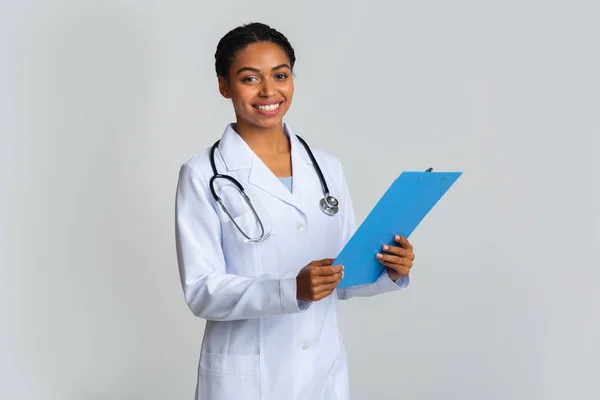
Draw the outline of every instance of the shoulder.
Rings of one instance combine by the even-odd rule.
[[[342,164],[339,158],[334,155],[330,152],[321,148],[310,145],[310,148],[315,158],[321,167],[321,169],[324,169],[338,176],[340,175],[342,176],[344,175],[343,168]]]
[[[338,169],[341,167],[341,163],[339,159],[330,152],[318,146],[313,145],[310,139],[306,140],[301,137],[293,131],[291,127],[286,123],[283,129],[287,131],[292,135],[290,136],[295,136],[294,141],[301,148],[304,146],[299,142],[304,142],[309,148],[317,162],[321,167],[321,169],[326,169],[330,170],[332,168]],[[304,149],[301,150],[304,152]]]
[[[180,170],[180,174],[189,173],[198,177],[206,181],[208,177],[212,176],[212,169],[210,159],[211,148],[209,147],[203,151],[191,157],[181,164]]]
[[[317,146],[313,146],[309,144],[309,146],[324,176],[330,192],[336,196],[346,196],[349,191],[348,183],[341,160],[330,152]]]

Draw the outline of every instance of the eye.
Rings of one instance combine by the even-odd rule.
[[[242,79],[242,81],[246,83],[252,83],[258,81],[258,79],[254,76],[249,76]]]
[[[284,73],[280,73],[276,75],[276,79],[280,80],[284,80],[288,78],[288,75]]]

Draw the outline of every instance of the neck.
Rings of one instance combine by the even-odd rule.
[[[261,157],[264,156],[274,156],[283,153],[289,153],[290,149],[290,145],[288,137],[285,135],[282,124],[278,124],[277,126],[270,128],[264,128],[248,124],[243,121],[238,121],[235,125],[234,129],[253,151],[256,154]]]

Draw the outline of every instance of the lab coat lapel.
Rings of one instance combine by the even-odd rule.
[[[292,171],[292,193],[284,185],[260,159],[259,157],[255,156],[252,162],[252,166],[249,177],[249,183],[269,193],[284,202],[296,208],[304,214],[306,214],[305,205],[303,204],[307,191],[310,190],[310,179],[318,179],[314,173],[311,165],[306,163],[308,156],[304,157],[302,153],[304,149],[293,134],[290,132],[291,149]]]
[[[284,130],[290,138],[291,146],[292,170],[293,181],[291,193],[278,178],[250,148],[247,144],[233,129],[233,124],[229,124],[221,139],[219,148],[228,171],[233,171],[249,168],[248,183],[266,192],[284,202],[296,208],[306,215],[305,207],[302,202],[311,186],[311,179],[319,179],[312,169],[310,159],[302,145],[288,126],[284,124]]]
[[[303,204],[309,196],[306,195],[312,190],[314,190],[315,182],[319,182],[318,176],[315,171],[311,161],[304,147],[294,135],[290,132],[290,136],[292,144],[292,149],[291,153],[292,161],[293,175],[292,190],[294,197],[299,204]]]
[[[262,161],[259,157],[254,156],[252,162],[251,170],[248,179],[249,183],[261,189],[283,201],[293,206],[297,206],[297,203],[293,195],[284,185]]]

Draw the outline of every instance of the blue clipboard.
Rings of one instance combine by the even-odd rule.
[[[371,211],[349,240],[335,260],[333,265],[344,265],[344,277],[338,286],[339,288],[374,283],[386,267],[377,260],[376,254],[382,251],[383,244],[398,245],[392,240],[396,234],[408,238],[413,231],[462,174],[462,172],[432,172],[431,168],[424,172],[405,171],[401,173]]]

